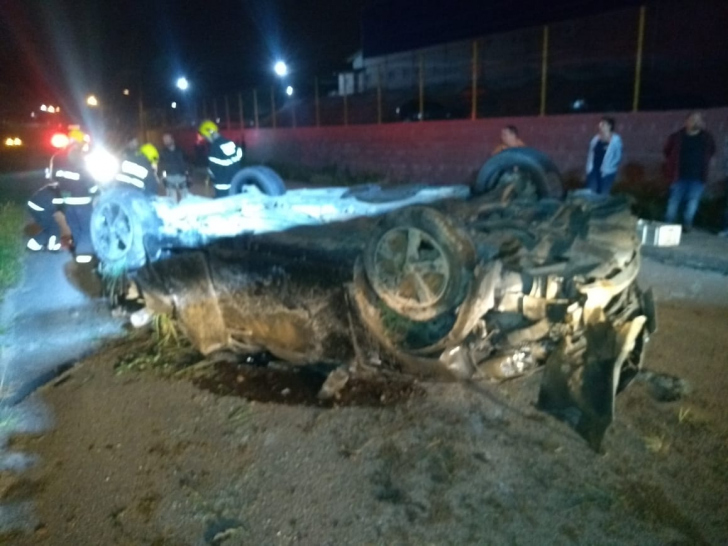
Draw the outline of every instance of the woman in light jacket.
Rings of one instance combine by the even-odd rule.
[[[614,130],[616,121],[610,117],[603,117],[598,126],[598,132],[593,138],[590,143],[586,167],[587,179],[587,187],[594,193],[605,195],[609,194],[614,183],[622,156],[622,139]]]

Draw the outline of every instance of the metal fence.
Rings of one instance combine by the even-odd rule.
[[[642,6],[579,19],[379,57],[354,59],[354,68],[340,74],[300,82],[293,78],[219,96],[191,97],[189,103],[176,110],[145,110],[142,123],[148,128],[195,122],[205,118],[214,118],[224,127],[290,127],[381,123],[443,119],[475,119],[485,117],[527,116],[587,112],[616,112],[721,106],[728,102],[728,4],[722,0],[701,0],[691,3],[674,0],[660,0]],[[286,96],[285,88],[292,85],[293,96]]]

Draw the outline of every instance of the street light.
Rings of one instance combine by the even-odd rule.
[[[189,83],[188,81],[185,77],[181,77],[177,79],[176,85],[180,90],[185,91],[189,88]]]
[[[123,91],[123,95],[128,96],[129,96],[130,92],[129,89],[125,88]]]
[[[293,87],[289,85],[286,89],[286,93],[288,96],[292,96],[294,92],[294,91]]]
[[[95,95],[89,95],[86,100],[86,104],[91,107],[97,107],[99,103]]]
[[[275,64],[273,68],[275,73],[280,77],[285,77],[288,73],[288,68],[285,62],[279,60]]]
[[[177,107],[177,102],[172,102],[171,104],[171,108],[174,109],[178,108]]]

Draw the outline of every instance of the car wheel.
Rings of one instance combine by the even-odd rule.
[[[94,249],[104,272],[113,275],[118,275],[143,267],[147,261],[147,253],[144,241],[146,237],[153,237],[159,229],[160,222],[148,196],[136,189],[114,188],[102,194],[94,208],[91,219],[91,237]]]
[[[261,193],[271,196],[277,196],[285,194],[286,190],[284,181],[281,178],[274,170],[264,166],[254,166],[245,168],[236,173],[231,182],[229,191],[229,195],[237,195],[245,192],[246,186],[255,186]]]
[[[563,194],[563,187],[559,171],[551,159],[545,154],[532,148],[511,148],[503,151],[490,158],[481,168],[471,190],[474,195],[481,195],[506,184],[514,184],[518,196],[525,197],[532,196],[536,198],[561,198]]]
[[[411,207],[387,216],[378,226],[366,247],[363,256],[364,269],[372,288],[388,307],[411,320],[418,321],[428,321],[456,307],[463,301],[469,285],[476,259],[474,245],[468,236],[451,220],[433,209],[425,207]]]

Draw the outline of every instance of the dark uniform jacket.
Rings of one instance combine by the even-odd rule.
[[[99,189],[86,170],[83,157],[83,153],[80,149],[72,147],[55,154],[51,159],[50,176],[51,181],[57,185],[59,196],[56,200],[56,205],[86,205],[90,204],[94,193]]]
[[[230,187],[230,182],[235,173],[239,170],[241,161],[243,154],[242,149],[233,142],[219,135],[215,140],[210,143],[208,158],[208,165],[214,187],[219,191],[227,191]]]
[[[160,151],[159,164],[158,168],[159,172],[163,178],[169,175],[185,175],[187,172],[187,166],[183,151],[177,147],[170,149],[164,146]]]
[[[129,156],[121,162],[120,172],[116,176],[116,182],[128,184],[141,190],[150,195],[158,195],[158,181],[156,175],[152,166],[148,159],[141,153],[138,153],[133,156]]]

